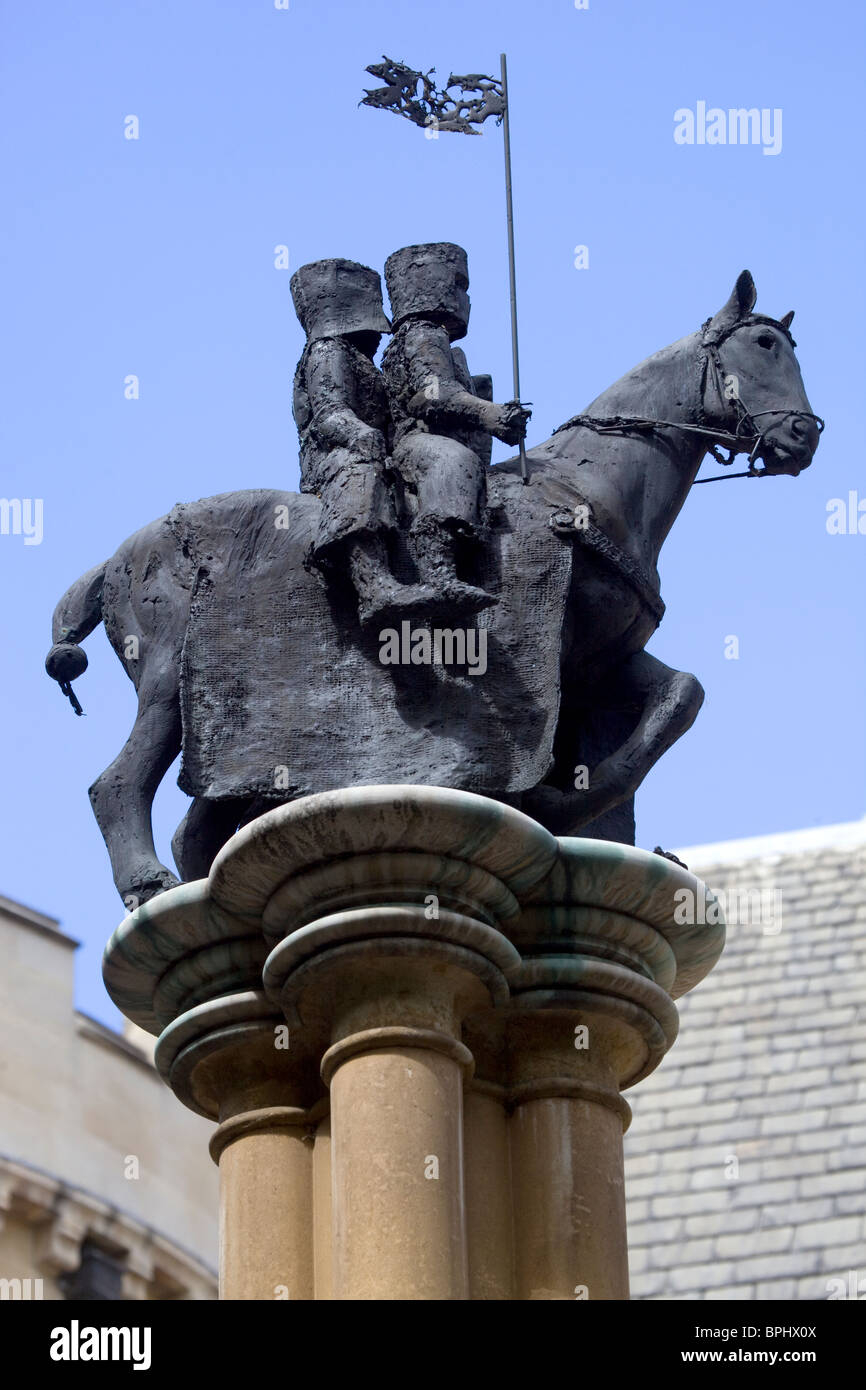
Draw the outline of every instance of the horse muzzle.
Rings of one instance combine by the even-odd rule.
[[[810,466],[819,441],[823,423],[818,417],[805,413],[796,413],[766,430],[759,441],[755,456],[761,458],[766,474],[785,474],[795,476]]]

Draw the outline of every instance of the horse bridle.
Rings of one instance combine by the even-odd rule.
[[[745,448],[736,448],[737,444],[751,445],[747,470],[729,477],[767,476],[767,470],[755,468],[755,460],[760,452],[769,425],[762,428],[756,422],[758,418],[766,416],[779,416],[784,419],[805,418],[814,421],[820,434],[824,428],[824,420],[812,412],[792,409],[776,409],[751,412],[737,389],[732,395],[726,395],[724,388],[725,375],[718,348],[734,332],[753,323],[765,323],[784,332],[793,349],[796,345],[786,325],[761,315],[751,315],[746,319],[737,321],[721,334],[711,335],[712,317],[702,325],[702,349],[703,359],[701,414],[703,418],[705,393],[710,377],[720,403],[724,407],[727,401],[732,401],[737,414],[733,435],[720,436],[717,442],[730,450],[726,459],[718,451],[714,443],[708,450],[721,465],[729,467],[738,452],[743,452]],[[695,481],[710,482],[722,480],[719,476]]]
[[[723,410],[729,402],[734,404],[736,421],[733,432],[711,426],[635,416],[598,417],[586,415],[573,416],[553,433],[582,424],[601,434],[624,433],[633,430],[653,430],[657,428],[673,428],[685,433],[710,438],[707,450],[722,466],[730,466],[737,455],[749,448],[749,467],[743,472],[694,480],[692,485],[739,478],[769,476],[769,470],[756,468],[755,463],[770,425],[761,428],[756,422],[761,417],[806,418],[816,423],[820,435],[824,428],[824,420],[812,412],[794,409],[750,410],[737,390],[733,395],[726,395],[724,387],[725,373],[718,349],[734,331],[753,323],[765,323],[784,332],[792,346],[796,346],[788,329],[778,321],[759,315],[752,315],[736,322],[721,333],[711,334],[712,317],[701,328],[701,352],[702,356],[700,420],[706,420],[706,394],[710,381]],[[729,450],[727,459],[718,451],[720,446]]]

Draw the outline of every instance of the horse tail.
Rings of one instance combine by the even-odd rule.
[[[79,643],[89,635],[103,618],[102,600],[107,561],[82,575],[67,591],[59,602],[53,615],[52,628],[53,643],[45,662],[47,673],[59,683],[61,692],[68,697],[75,713],[80,716],[83,711],[71,687],[71,682],[84,672],[88,664],[86,655]]]

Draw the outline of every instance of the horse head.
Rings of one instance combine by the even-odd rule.
[[[757,294],[751,273],[742,271],[725,306],[703,326],[702,341],[706,372],[705,407],[706,424],[725,430],[735,439],[734,452],[750,451],[750,464],[760,457],[765,473],[797,475],[811,463],[824,424],[812,410],[804,388],[790,327],[794,315],[792,310],[779,321],[753,312]]]

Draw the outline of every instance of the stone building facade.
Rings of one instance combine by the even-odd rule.
[[[206,1148],[212,1125],[178,1105],[151,1065],[152,1039],[133,1028],[123,1037],[73,1008],[74,943],[52,918],[0,897],[0,1298],[45,1298],[210,1299],[216,1297],[217,1173]]]
[[[855,823],[676,851],[713,890],[724,893],[729,940],[718,966],[698,988],[679,1002],[681,1037],[655,1072],[627,1096],[635,1114],[625,1140],[632,1297],[637,1299],[810,1300],[866,1295],[866,820]]]

